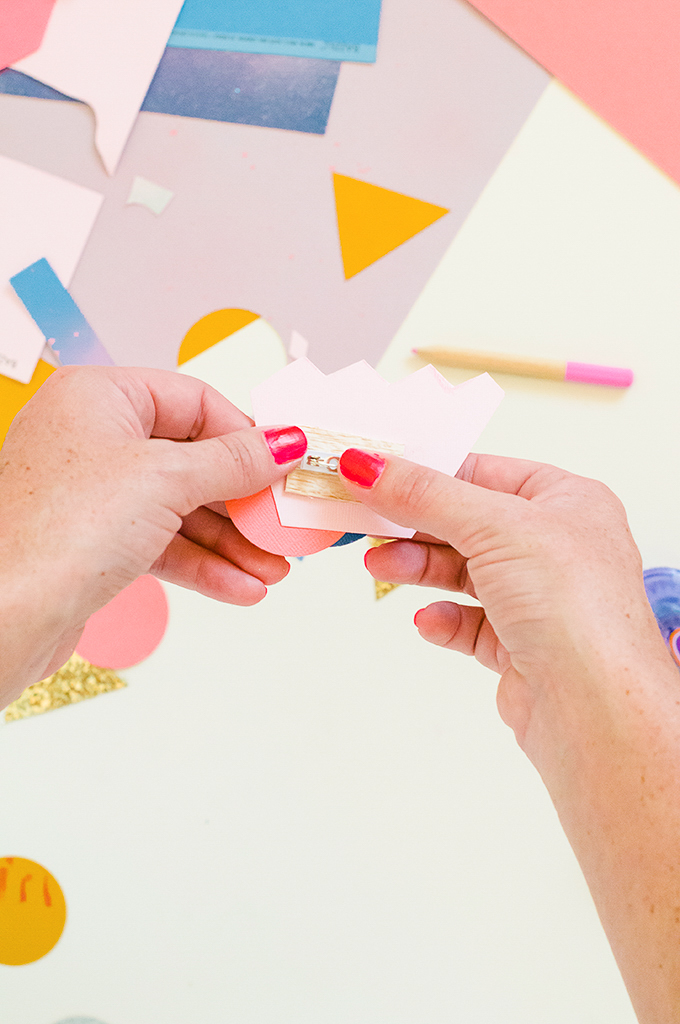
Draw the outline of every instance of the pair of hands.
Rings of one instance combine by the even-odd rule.
[[[680,769],[680,693],[677,670],[667,652],[645,596],[641,562],[620,503],[604,485],[535,463],[473,454],[454,479],[393,457],[357,474],[364,486],[344,480],[357,497],[384,517],[420,531],[413,541],[398,541],[369,551],[366,565],[376,578],[465,593],[478,598],[479,607],[439,601],[418,612],[415,625],[427,641],[472,655],[500,674],[498,709],[543,777],[587,880],[640,1019],[649,1024],[680,1019]],[[261,431],[213,389],[186,376],[162,371],[82,368],[56,372],[14,421],[0,454],[0,697],[7,701],[66,662],[89,615],[146,571],[220,600],[246,605],[255,603],[289,571],[285,559],[257,550],[223,516],[224,501],[258,492],[289,471],[275,430]],[[356,470],[365,454],[349,451]]]
[[[260,429],[211,387],[186,376],[157,370],[80,368],[57,371],[16,418],[0,454],[0,577],[7,592],[40,612],[46,641],[31,669],[36,679],[55,671],[70,655],[88,616],[146,571],[219,600],[242,605],[256,604],[289,570],[286,560],[252,546],[224,515],[224,500],[259,492],[289,471],[291,463],[277,464]],[[535,696],[532,680],[540,678],[543,685],[610,645],[617,647],[635,631],[656,641],[656,628],[644,594],[640,560],[619,501],[602,485],[541,464],[472,454],[456,479],[392,458],[372,488],[346,484],[366,504],[389,519],[421,531],[415,541],[400,541],[369,551],[366,565],[375,578],[467,593],[479,599],[481,608],[439,601],[417,614],[417,627],[425,640],[472,655],[501,675],[499,702],[502,715],[522,739]],[[21,673],[16,685],[35,681]]]

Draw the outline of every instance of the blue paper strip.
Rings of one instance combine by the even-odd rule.
[[[167,48],[164,53],[141,109],[146,111],[320,134],[325,132],[341,64],[328,60],[304,60],[294,57],[222,52],[209,50]],[[13,69],[0,71],[0,93],[66,101],[71,98]]]
[[[10,283],[63,365],[115,365],[111,358],[67,290],[62,284],[47,260],[42,258],[10,279]]]
[[[141,110],[320,134],[325,132],[340,69],[340,63],[323,60],[312,61],[287,56],[283,57],[203,50],[167,48],[162,58]]]
[[[381,0],[288,0],[284,3],[279,0],[186,0],[167,45],[172,46],[240,52],[298,56],[344,61],[375,62],[380,18]]]

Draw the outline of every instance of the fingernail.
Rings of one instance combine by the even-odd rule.
[[[263,435],[277,465],[301,459],[307,449],[307,439],[303,431],[298,426],[288,426],[280,428],[273,428],[263,431]]]
[[[341,474],[347,479],[365,488],[369,488],[375,485],[382,473],[386,464],[385,460],[378,456],[355,448],[349,448],[343,453],[340,459],[339,466]]]
[[[419,615],[425,610],[421,608],[415,613],[414,618],[414,624],[418,629],[418,624],[417,620]]]

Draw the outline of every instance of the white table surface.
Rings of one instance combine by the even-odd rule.
[[[172,619],[166,637],[150,659],[123,674],[129,689],[2,729],[0,736],[0,847],[48,866],[64,888],[70,913],[63,939],[45,959],[23,968],[0,968],[3,1024],[49,1024],[77,1014],[116,1024],[632,1024],[635,1019],[582,877],[542,784],[495,710],[495,676],[467,659],[420,642],[411,620],[428,597],[403,587],[376,603],[360,543],[293,563],[290,575],[257,609],[231,609],[168,586]],[[390,380],[417,367],[409,348],[430,341],[634,367],[637,380],[628,393],[498,376],[508,395],[477,449],[539,459],[606,480],[625,501],[646,565],[680,565],[678,485],[673,483],[680,325],[680,196],[679,189],[556,84],[549,88],[379,366]],[[11,156],[27,156],[18,121],[0,147]],[[15,124],[17,104],[0,103],[1,123]],[[75,124],[83,112],[64,106],[55,116]],[[64,156],[44,157],[56,172]]]

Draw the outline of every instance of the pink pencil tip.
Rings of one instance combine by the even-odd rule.
[[[566,364],[565,381],[593,384],[597,385],[624,388],[631,386],[633,379],[633,373],[630,369],[593,364],[569,362]]]

